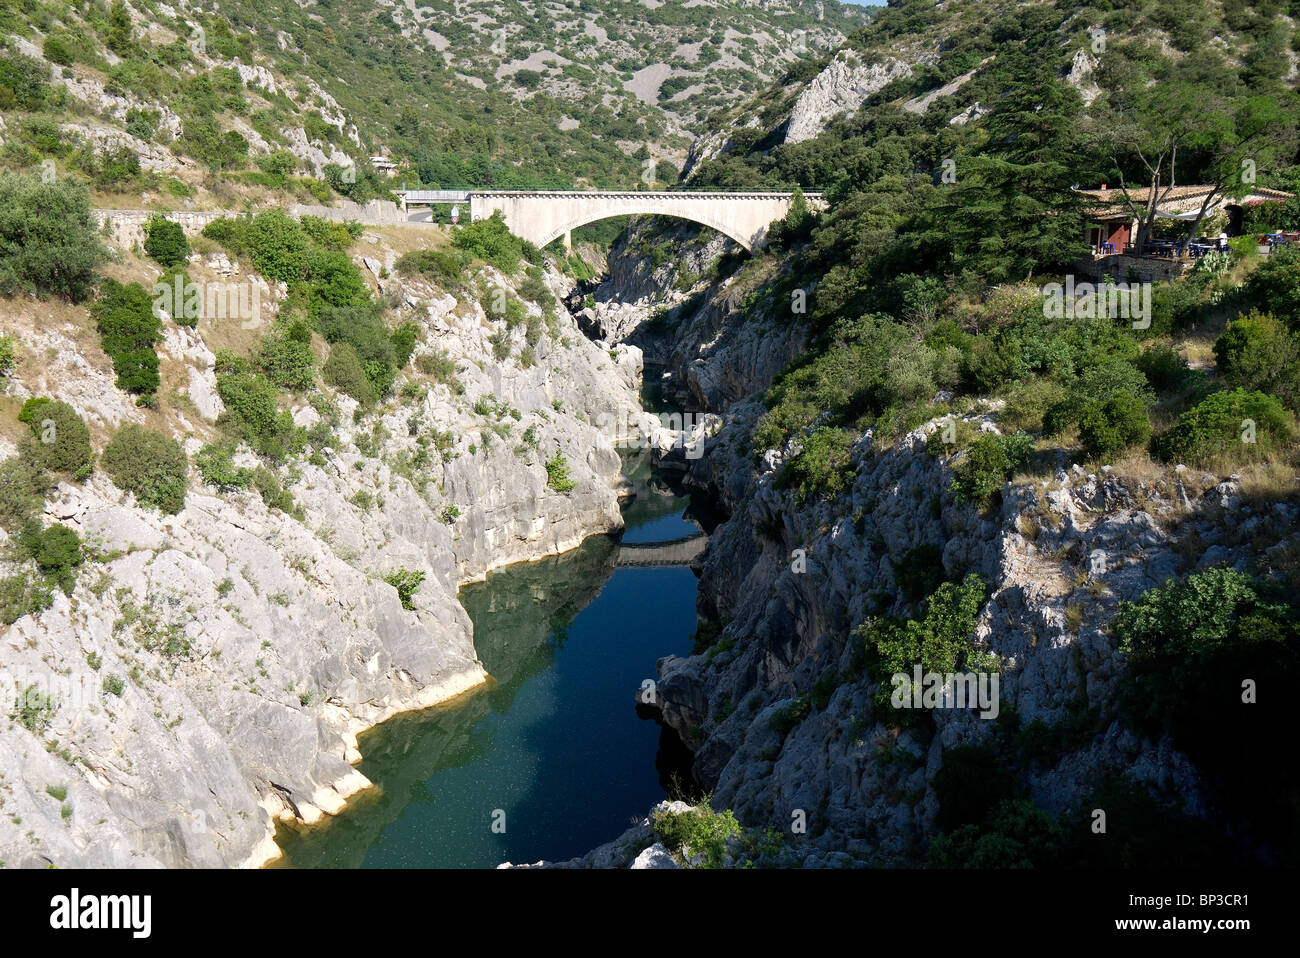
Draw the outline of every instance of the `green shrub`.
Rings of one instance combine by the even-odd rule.
[[[58,36],[51,35],[46,37],[42,49],[44,57],[51,63],[64,66],[71,66],[74,61],[72,53]]]
[[[0,527],[12,534],[18,531],[43,510],[45,493],[52,483],[40,464],[40,457],[28,443],[28,448],[20,449],[19,454],[0,462]]]
[[[535,247],[510,232],[500,211],[494,211],[491,217],[458,227],[453,234],[452,243],[455,248],[463,250],[509,274],[515,273],[526,256],[531,262],[540,259],[540,253]]]
[[[254,361],[258,370],[277,386],[297,391],[309,389],[315,380],[315,356],[310,346],[310,334],[308,330],[306,343],[287,329],[265,337],[260,344]]]
[[[251,480],[251,470],[234,466],[233,456],[238,444],[231,439],[206,445],[195,454],[195,463],[204,482],[221,492],[225,492],[246,488]]]
[[[1060,830],[1049,816],[1025,799],[1001,799],[979,824],[965,824],[933,839],[927,853],[926,864],[928,868],[999,869],[1049,868],[1057,863],[1061,838]],[[979,802],[953,812],[953,818],[958,819],[979,813],[990,797],[982,794]],[[950,807],[957,796],[950,789],[949,801]]]
[[[807,696],[800,696],[781,709],[771,715],[769,722],[769,727],[783,737],[791,731],[807,717],[811,710],[811,702]]]
[[[1268,458],[1277,445],[1290,440],[1293,433],[1292,419],[1277,400],[1260,392],[1237,389],[1212,394],[1181,415],[1176,424],[1156,439],[1155,450],[1162,459],[1200,465],[1231,464]]]
[[[741,836],[742,828],[730,809],[716,813],[706,806],[700,806],[681,813],[657,812],[652,816],[652,825],[658,839],[667,849],[689,854],[692,859],[698,859],[697,868],[719,868],[725,863],[727,840]]]
[[[86,478],[93,470],[94,455],[91,446],[89,429],[78,413],[69,405],[60,401],[38,400],[28,399],[18,418],[27,422],[37,442],[31,447],[39,455],[43,466],[50,471],[67,474],[78,480]]]
[[[395,267],[398,273],[404,276],[428,276],[448,286],[456,286],[464,281],[466,269],[471,261],[471,256],[462,250],[453,248],[448,250],[436,250],[428,249],[411,251],[398,258]]]
[[[0,335],[0,377],[9,375],[15,367],[17,362],[16,346],[12,337],[5,335]]]
[[[1152,387],[1159,393],[1167,393],[1178,389],[1186,383],[1190,374],[1190,370],[1186,362],[1178,352],[1170,346],[1161,344],[1149,349],[1142,353],[1137,362],[1138,367]]]
[[[305,442],[305,431],[295,426],[291,414],[278,408],[279,391],[273,383],[261,374],[245,372],[224,372],[217,375],[217,390],[226,408],[218,418],[218,425],[247,443],[258,452],[277,460],[300,450]]]
[[[929,598],[923,617],[902,622],[893,620],[863,624],[858,633],[864,636],[869,657],[875,664],[874,677],[885,684],[894,673],[911,673],[918,662],[925,672],[954,673],[972,647],[970,639],[974,632],[979,612],[987,595],[987,586],[977,574],[971,572],[959,583],[943,582]]]
[[[110,674],[103,679],[102,686],[104,691],[117,697],[121,697],[125,688],[125,683],[121,676],[114,674]]]
[[[1259,309],[1267,311],[1281,320],[1294,332],[1300,332],[1300,246],[1289,244],[1273,249],[1268,257],[1250,276],[1243,289],[1244,296]]]
[[[187,483],[188,464],[184,451],[178,442],[158,432],[130,423],[117,432],[104,450],[101,459],[104,470],[118,487],[134,494],[141,504],[156,507],[168,514],[178,514],[184,506]]]
[[[0,578],[0,623],[10,625],[22,616],[35,613],[49,608],[53,601],[53,592],[46,583],[31,580],[22,574]]]
[[[973,441],[966,451],[966,458],[953,469],[952,490],[959,501],[968,502],[980,508],[986,507],[1000,490],[1011,474],[1028,460],[1032,444],[1028,437],[1021,434],[1001,436],[984,433]]]
[[[37,59],[9,49],[0,54],[0,109],[7,111],[15,109],[27,111],[38,111],[44,107],[50,91],[49,81],[50,73],[48,65]]]
[[[570,478],[568,463],[566,458],[561,451],[557,451],[553,457],[544,464],[547,474],[547,483],[549,487],[562,494],[567,494],[576,488],[577,483]]]
[[[543,270],[537,266],[530,266],[526,271],[526,278],[518,287],[519,294],[530,301],[542,307],[554,306],[555,300],[554,296],[545,282]]]
[[[186,262],[190,253],[190,248],[182,227],[177,223],[155,213],[148,221],[145,228],[146,236],[144,247],[145,253],[164,267],[180,266]]]
[[[140,395],[147,401],[152,398],[160,383],[158,358],[153,348],[160,335],[161,325],[153,310],[153,304],[148,292],[138,283],[122,284],[106,278],[101,286],[99,299],[90,307],[101,335],[103,348],[113,361],[118,388]]]
[[[1151,434],[1150,423],[1142,403],[1128,391],[1120,391],[1104,402],[1090,404],[1084,411],[1080,419],[1079,428],[1080,439],[1088,456],[1096,460],[1110,461],[1126,448],[1147,443]]]
[[[293,511],[294,505],[292,494],[284,489],[278,477],[269,469],[263,466],[258,466],[252,473],[251,482],[268,508],[288,513]]]
[[[75,531],[61,524],[55,524],[43,530],[34,542],[25,545],[48,585],[58,585],[68,596],[73,592],[76,580],[76,569],[83,563],[82,542]]]
[[[1251,311],[1231,322],[1215,344],[1214,349],[1218,371],[1231,386],[1270,393],[1292,409],[1300,408],[1300,339],[1270,314]]]
[[[384,575],[384,581],[397,590],[403,608],[407,610],[415,610],[413,597],[425,578],[425,572],[402,569],[396,569]]]
[[[94,286],[94,269],[107,253],[99,238],[86,187],[67,178],[44,184],[38,178],[0,172],[0,294],[8,296],[21,291],[43,296],[56,295],[73,302],[82,302],[90,296]],[[0,59],[0,103],[3,98],[5,60]]]
[[[817,497],[833,499],[850,486],[856,473],[853,467],[851,454],[855,436],[848,430],[827,426],[816,429],[804,439],[799,453],[783,466],[777,481],[779,488],[795,488],[797,498],[801,503]]]
[[[325,306],[316,315],[317,328],[331,345],[346,344],[354,350],[376,401],[389,394],[399,365],[393,338],[382,319],[379,309],[371,302],[343,307]]]
[[[1045,436],[1057,435],[1078,422],[1083,410],[1093,403],[1102,403],[1121,391],[1127,392],[1148,405],[1155,397],[1150,384],[1140,369],[1125,356],[1110,355],[1082,357],[1080,361],[1090,361],[1088,365],[1072,380],[1066,384],[1067,397],[1051,407],[1044,418],[1043,429]]]
[[[340,342],[333,345],[322,371],[325,382],[355,399],[364,407],[371,407],[377,399],[374,387],[355,348],[348,342]]]
[[[1064,401],[1067,397],[1065,389],[1058,383],[1049,379],[1034,378],[1014,385],[1006,396],[1004,408],[999,414],[999,422],[1015,430],[1026,432],[1038,432],[1042,430],[1045,416],[1048,410]]]
[[[393,346],[394,356],[394,366],[399,369],[405,367],[409,361],[420,336],[421,328],[419,324],[413,321],[408,321],[401,324],[397,329],[393,331],[390,338]]]
[[[456,364],[443,349],[432,353],[424,353],[416,357],[415,366],[419,372],[432,378],[436,382],[450,384],[457,382]]]

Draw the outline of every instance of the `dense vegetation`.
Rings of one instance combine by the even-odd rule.
[[[154,346],[161,334],[161,324],[154,311],[154,305],[148,291],[138,283],[123,284],[111,279],[103,279],[99,297],[91,306],[91,313],[98,325],[104,350],[112,360],[119,388],[138,395],[142,404],[150,404],[160,384],[159,361]]]

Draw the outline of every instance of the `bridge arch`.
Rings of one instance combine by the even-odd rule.
[[[485,219],[498,210],[513,233],[539,246],[544,246],[583,225],[618,215],[657,215],[688,220],[710,227],[727,236],[748,250],[764,243],[768,224],[788,214],[793,193],[783,192],[593,191],[474,191],[470,192],[471,220]],[[822,206],[820,193],[807,194],[810,206]]]
[[[749,251],[756,245],[760,245],[765,236],[744,236],[733,226],[718,221],[714,218],[673,213],[629,210],[625,212],[602,213],[597,215],[584,216],[565,223],[556,229],[549,231],[550,235],[544,237],[539,241],[534,241],[536,246],[545,247],[558,238],[569,235],[576,229],[604,219],[627,215],[653,215],[685,220],[709,227],[726,236]]]

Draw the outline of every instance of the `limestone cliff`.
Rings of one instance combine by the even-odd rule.
[[[46,504],[46,518],[76,530],[92,551],[72,594],[4,628],[0,656],[6,717],[0,728],[0,859],[12,866],[223,866],[261,863],[278,854],[271,837],[277,816],[312,822],[369,784],[356,770],[356,734],[395,713],[440,702],[484,681],[468,617],[457,601],[457,586],[503,564],[560,552],[593,533],[620,529],[620,458],[596,422],[603,413],[638,412],[639,351],[623,348],[618,360],[585,338],[563,310],[548,321],[528,302],[534,320],[505,332],[471,293],[388,276],[411,233],[369,232],[360,245],[378,293],[421,330],[414,363],[398,380],[394,398],[371,414],[354,415],[357,403],[342,394],[305,396],[291,409],[298,425],[329,428],[322,452],[279,471],[295,509],[270,509],[254,491],[217,494],[193,469],[184,510],[172,517],[142,507],[98,472],[84,483],[62,482]],[[160,411],[142,410],[119,390],[86,312],[29,301],[9,303],[4,328],[23,347],[15,373],[3,381],[12,403],[34,394],[67,401],[90,423],[98,449],[110,428],[142,421],[180,438],[191,453],[218,435],[213,342],[239,335],[231,323],[202,320],[195,331],[168,324],[160,350],[164,388]],[[408,611],[383,576],[398,569],[425,574]],[[565,494],[549,486],[545,460],[563,452],[576,488]],[[415,372],[423,353],[455,365],[455,386]],[[216,255],[194,265],[191,275],[238,270]],[[149,266],[126,250],[120,270],[147,279]],[[513,290],[513,280],[487,269],[481,281]],[[14,453],[16,434],[0,437],[0,459]],[[544,279],[558,293],[566,279],[551,272]],[[503,336],[515,358],[497,359]],[[528,335],[531,361],[519,359]],[[238,463],[257,463],[243,450]]]

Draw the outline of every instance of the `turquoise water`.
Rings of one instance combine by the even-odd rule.
[[[579,855],[615,837],[665,795],[670,772],[656,768],[662,729],[635,716],[634,695],[643,680],[654,677],[656,660],[670,653],[687,654],[695,626],[696,578],[688,568],[614,568],[618,543],[600,535],[562,556],[508,568],[462,590],[461,599],[475,624],[475,648],[495,683],[440,708],[396,717],[361,737],[362,772],[381,788],[360,796],[343,814],[305,831],[282,827],[279,839],[287,867],[492,867],[503,861],[559,860]],[[686,501],[669,492],[643,496],[624,513],[631,534],[654,530],[651,542],[698,528],[681,514]]]

